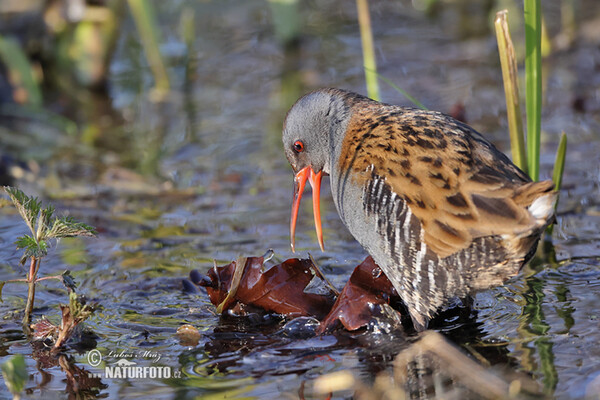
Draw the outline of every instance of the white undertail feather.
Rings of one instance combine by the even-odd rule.
[[[533,217],[544,222],[548,220],[553,213],[557,197],[555,193],[549,193],[536,199],[533,202],[528,208],[528,212],[529,211]]]

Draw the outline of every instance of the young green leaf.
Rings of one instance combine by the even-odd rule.
[[[63,217],[59,218],[56,218],[52,227],[48,232],[46,238],[59,238],[79,236],[86,236],[93,237],[97,233],[94,228],[86,224],[75,221],[72,217]]]
[[[28,235],[25,235],[18,237],[15,243],[18,249],[25,249],[21,259],[21,263],[24,263],[29,257],[40,258],[47,254],[48,246],[46,242],[42,240],[38,242],[32,237]]]
[[[24,235],[19,237],[18,237],[15,243],[17,247],[17,249],[27,249],[33,247],[37,247],[37,243],[34,238],[29,235]]]
[[[69,304],[72,314],[78,323],[88,318],[95,310],[96,306],[92,304],[93,305],[86,304],[80,301],[80,296],[74,292],[69,293]]]
[[[5,186],[4,188],[10,197],[18,211],[34,236],[36,235],[35,226],[41,206],[41,201],[34,197],[30,197],[20,190],[16,188]]]
[[[23,355],[19,354],[14,356],[0,366],[5,383],[11,393],[17,398],[23,390],[28,377],[27,369]]]
[[[55,209],[51,204],[42,209],[41,201],[34,197],[30,197],[20,190],[16,188],[5,186],[4,188],[23,219],[31,231],[31,235],[25,235],[18,237],[15,243],[18,249],[24,249],[21,259],[23,265],[29,258],[31,263],[26,281],[28,285],[27,302],[23,319],[23,329],[28,337],[31,332],[30,325],[35,295],[35,286],[38,281],[48,279],[60,279],[72,294],[76,285],[68,271],[59,277],[50,277],[38,278],[37,276],[42,258],[48,253],[49,239],[57,239],[76,236],[95,236],[96,232],[93,227],[76,221],[71,217],[62,217],[52,220]],[[0,302],[1,300],[1,292],[5,282],[0,282]],[[84,320],[88,315],[83,315]],[[62,338],[68,338],[68,334]],[[75,326],[77,322],[70,327]]]
[[[40,215],[37,227],[37,234],[36,238],[38,241],[45,239],[46,234],[49,228],[50,222],[53,215],[55,209],[52,205],[48,205],[46,208],[42,209]]]

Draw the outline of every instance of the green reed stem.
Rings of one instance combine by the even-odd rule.
[[[562,132],[557,151],[555,161],[553,172],[553,181],[555,185],[555,189],[556,191],[560,190],[565,164],[567,145],[567,136],[565,132]]]
[[[539,176],[540,143],[541,125],[542,88],[541,71],[542,64],[541,53],[541,7],[540,0],[525,0],[524,5],[524,10],[526,33],[526,57],[525,61],[526,73],[526,97],[527,119],[527,137],[528,169],[530,177],[534,180],[538,180]]]
[[[37,280],[37,272],[38,272],[41,260],[34,257],[30,257],[30,267],[28,276],[27,280],[28,286],[28,290],[27,301],[25,310],[22,322],[22,327],[26,335],[29,336],[31,332],[30,327],[34,304],[35,298],[35,292]]]
[[[159,29],[152,3],[144,0],[127,0],[131,11],[149,64],[155,79],[155,90],[157,95],[161,97],[167,94],[170,88],[169,78],[167,72],[159,47]]]
[[[272,21],[275,33],[275,37],[284,45],[290,44],[299,37],[301,32],[300,15],[299,10],[300,6],[298,0],[268,0],[268,4],[270,8],[272,17]]]
[[[368,0],[356,0],[358,15],[358,19],[360,30],[363,53],[363,60],[365,72],[365,77],[368,96],[375,100],[380,100],[380,96],[377,78],[377,71],[374,48],[370,17],[368,5]]]
[[[428,108],[424,105],[421,102],[404,90],[396,85],[389,79],[383,76],[375,71],[373,71],[379,79],[383,80],[383,81],[389,85],[394,89],[399,92],[403,95],[410,101],[419,108],[423,109],[424,110],[428,110]],[[369,70],[366,67],[365,70]]]
[[[496,13],[495,27],[504,85],[507,110],[507,117],[508,121],[513,162],[526,173],[528,169],[522,118],[519,96],[518,79],[518,74],[515,50],[511,38],[507,18],[507,9]]]
[[[565,132],[562,132],[561,136],[557,150],[553,172],[553,180],[555,187],[555,191],[559,191],[562,185],[562,181],[565,165],[567,145],[567,136]],[[546,231],[550,235],[552,235],[554,224],[548,226]],[[555,211],[558,204],[558,200],[554,205]]]
[[[16,39],[0,36],[0,61],[4,63],[9,81],[15,89],[18,88],[22,90],[22,98],[14,100],[20,101],[36,107],[42,105],[42,95],[38,84],[35,79],[32,66],[29,60]]]

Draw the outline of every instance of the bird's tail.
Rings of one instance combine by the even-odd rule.
[[[527,209],[536,222],[539,227],[544,227],[553,222],[555,205],[557,200],[558,193],[554,189],[553,181],[547,180],[545,181],[528,183],[519,188],[514,201],[527,208]]]

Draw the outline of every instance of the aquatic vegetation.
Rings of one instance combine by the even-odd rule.
[[[11,187],[4,187],[20,215],[30,230],[31,234],[18,237],[15,243],[18,249],[24,249],[20,262],[24,264],[29,260],[29,272],[26,279],[17,279],[0,282],[0,291],[7,282],[24,282],[28,284],[28,291],[27,302],[22,323],[24,331],[28,336],[31,332],[30,325],[35,297],[36,284],[41,281],[49,279],[56,279],[61,281],[70,292],[74,290],[75,284],[68,271],[56,276],[49,276],[38,278],[38,274],[42,260],[48,253],[50,242],[67,237],[84,236],[93,237],[97,233],[92,226],[76,221],[70,217],[54,217],[54,208],[51,204],[42,209],[42,202],[34,197],[28,196],[19,189]],[[78,308],[71,307],[73,315],[79,316]]]
[[[515,50],[510,34],[507,17],[507,9],[496,13],[495,25],[496,35],[501,65],[507,108],[507,116],[510,138],[512,158],[514,163],[525,172],[528,173],[527,157],[525,150],[525,142],[518,86],[518,73]]]
[[[363,53],[363,58],[368,96],[375,100],[380,100],[379,88],[377,78],[377,71],[371,24],[371,21],[368,4],[368,0],[357,0],[356,3],[357,4],[358,16]]]
[[[515,52],[508,26],[508,10],[499,11],[496,15],[495,24],[496,34],[504,84],[512,154],[514,162],[534,180],[539,180],[540,149],[542,98],[542,53],[543,47],[547,47],[548,40],[542,35],[542,28],[541,5],[539,0],[526,0],[524,6],[526,41],[525,75],[526,83],[527,141],[524,137],[518,86],[517,67]],[[557,150],[553,178],[556,190],[560,190],[566,155],[566,134],[563,133]]]
[[[154,8],[150,2],[139,0],[128,0],[129,7],[140,35],[140,39],[144,48],[147,59],[155,79],[155,84],[154,93],[159,99],[164,97],[170,91],[170,82],[165,63],[159,49],[159,39],[160,33],[156,19]]]
[[[557,189],[561,187],[564,172],[566,155],[567,145],[567,136],[565,132],[562,132],[558,146],[556,156],[556,160],[554,165],[553,174],[553,181]]]
[[[61,304],[60,307],[62,316],[60,326],[54,325],[44,317],[33,326],[33,336],[34,340],[39,340],[50,339],[53,344],[53,351],[60,349],[72,335],[76,326],[88,318],[95,310],[95,305],[83,304],[74,291],[69,292],[69,304],[65,305]]]
[[[0,365],[5,384],[9,390],[13,395],[13,399],[17,400],[21,398],[21,394],[23,391],[28,378],[28,375],[24,358],[22,354],[19,354],[12,357],[11,359]]]
[[[525,0],[524,5],[526,52],[525,66],[526,74],[526,101],[527,123],[527,139],[528,169],[530,177],[534,180],[538,180],[539,176],[540,143],[541,127],[542,89],[542,54],[541,56],[542,45],[541,0]]]
[[[13,98],[16,102],[28,104],[37,107],[42,106],[42,96],[31,65],[26,55],[15,39],[8,37],[2,37],[0,34],[0,61],[7,67],[9,80],[13,88]]]
[[[405,90],[398,86],[392,81],[386,77],[374,71],[377,77],[382,80],[394,89],[403,95],[417,107],[424,110],[428,110],[428,108],[415,97],[413,96]],[[365,66],[365,70],[370,71],[366,68]]]

